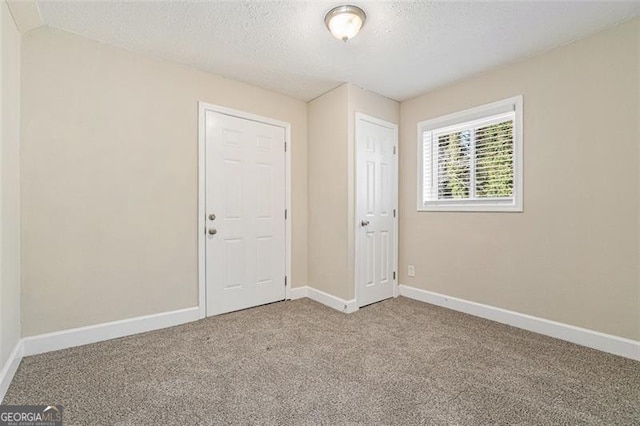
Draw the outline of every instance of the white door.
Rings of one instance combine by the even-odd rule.
[[[358,113],[356,119],[356,284],[356,294],[358,306],[365,306],[394,296],[397,258],[396,228],[397,200],[397,125]]]
[[[207,110],[205,120],[205,205],[206,223],[205,252],[206,302],[208,316],[242,309],[285,299],[285,128]]]

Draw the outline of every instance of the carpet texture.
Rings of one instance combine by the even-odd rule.
[[[348,316],[308,300],[281,302],[158,331],[24,358],[5,398],[4,404],[64,404],[67,425],[220,424],[465,424],[640,424],[640,363],[518,329],[400,297],[367,307]]]

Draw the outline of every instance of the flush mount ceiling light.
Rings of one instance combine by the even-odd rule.
[[[365,12],[359,7],[351,5],[343,5],[332,9],[325,15],[325,23],[330,32],[337,38],[345,42],[346,42],[357,34],[364,25],[366,18]]]

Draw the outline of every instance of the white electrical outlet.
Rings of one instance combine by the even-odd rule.
[[[415,266],[413,265],[408,265],[408,276],[411,277],[415,277]]]

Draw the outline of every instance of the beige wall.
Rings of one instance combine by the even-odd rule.
[[[346,217],[347,207],[347,169],[348,103],[349,87],[345,84],[308,103],[308,152],[309,262],[309,286],[344,299],[349,299],[348,278],[348,251],[346,235],[348,230]]]
[[[309,282],[310,286],[346,300],[352,300],[355,296],[355,244],[355,113],[360,112],[395,123],[399,121],[399,103],[362,89],[349,82],[308,103],[309,148],[308,164],[309,176]]]
[[[639,212],[639,142],[640,20],[636,20],[521,63],[462,82],[402,103],[400,179],[400,283],[423,289],[633,339],[640,339]],[[524,94],[524,213],[416,213],[416,126],[419,121],[513,96]],[[408,264],[416,265],[416,278],[407,277],[406,272]]]
[[[20,48],[21,38],[5,1],[0,0],[0,53],[1,60],[0,77],[0,237],[0,371],[20,339],[20,185],[19,162],[20,100]]]
[[[23,270],[22,291],[24,336],[197,306],[197,153],[198,100],[291,122],[292,126],[292,166],[293,286],[307,285],[307,210],[306,103],[169,62],[146,57],[45,27],[30,32],[23,38],[22,65],[23,134],[21,164],[23,191]]]

